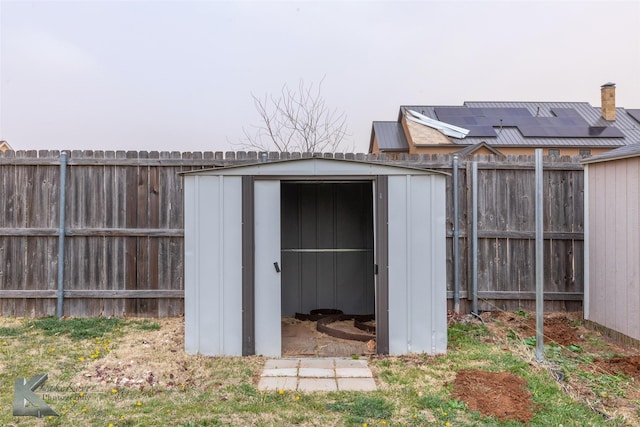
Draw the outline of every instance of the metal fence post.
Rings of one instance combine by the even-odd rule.
[[[544,246],[543,223],[543,164],[542,149],[535,149],[535,245],[536,261],[535,265],[536,295],[536,358],[538,362],[542,362],[544,356],[543,339],[544,341],[543,326],[544,298],[544,254],[543,250]]]
[[[472,164],[472,233],[471,246],[472,268],[472,313],[478,315],[478,181],[478,164],[476,160]]]
[[[458,155],[453,155],[453,178],[452,182],[453,190],[453,268],[454,290],[454,309],[455,313],[460,313],[460,288],[459,265],[459,215],[458,196],[459,192],[458,187]]]
[[[59,199],[59,217],[58,240],[58,264],[57,303],[57,308],[56,313],[58,318],[63,317],[64,287],[64,259],[65,255],[64,244],[66,230],[65,229],[65,215],[66,193],[66,180],[67,158],[67,152],[62,152],[60,156],[60,176]]]

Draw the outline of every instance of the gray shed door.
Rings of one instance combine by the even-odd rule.
[[[281,262],[280,257],[280,180],[256,180],[254,188],[255,230],[254,234],[255,256],[255,280],[254,284],[255,312],[255,353],[271,357],[281,357],[281,320],[280,297],[281,279],[279,271]]]
[[[282,302],[282,315],[292,316],[297,312],[307,313],[311,310],[321,308],[339,309],[349,314],[373,314],[375,306],[374,277],[373,192],[372,181],[334,182],[282,182],[281,186]]]

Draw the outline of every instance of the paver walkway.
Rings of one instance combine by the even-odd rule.
[[[317,391],[376,391],[376,385],[371,371],[366,360],[342,359],[325,358],[321,359],[303,359],[272,359],[266,361],[258,386],[258,390],[294,390],[310,392]]]

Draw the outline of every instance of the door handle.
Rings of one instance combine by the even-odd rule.
[[[281,272],[281,270],[279,266],[278,262],[274,262],[273,264],[276,272],[279,273]]]

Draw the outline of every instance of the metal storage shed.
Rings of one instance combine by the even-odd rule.
[[[585,167],[585,261],[584,318],[606,328],[605,332],[611,335],[623,334],[619,338],[629,337],[640,341],[640,142],[582,160]]]
[[[242,355],[259,354],[272,357],[281,357],[281,316],[318,308],[338,308],[358,314],[376,312],[377,353],[402,354],[417,352],[436,354],[445,352],[447,343],[445,231],[445,176],[441,173],[413,168],[325,158],[305,158],[184,173],[185,233],[185,344],[186,353],[212,355]]]

